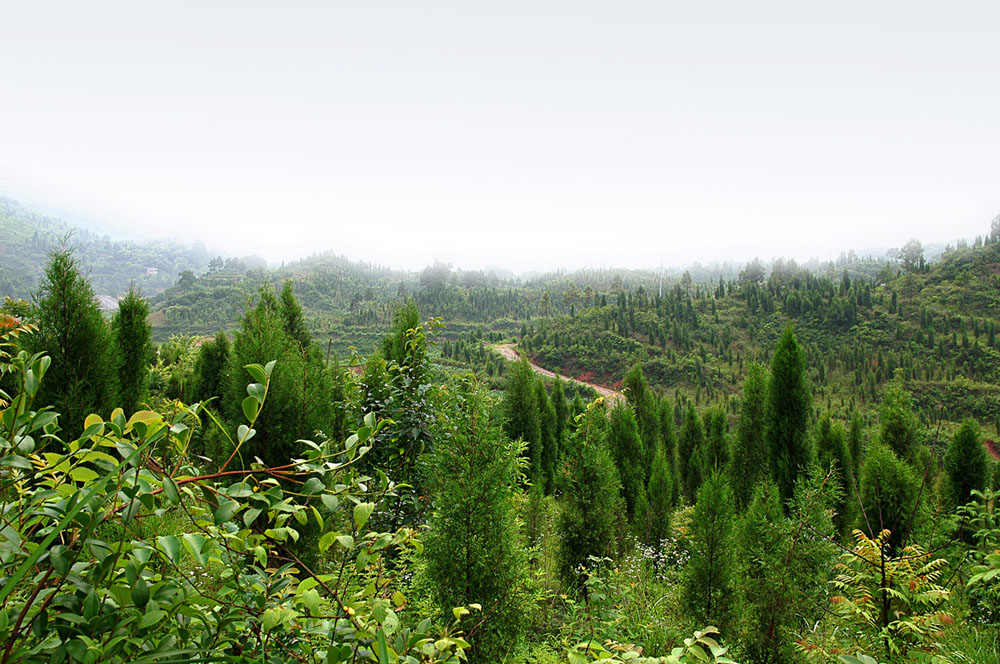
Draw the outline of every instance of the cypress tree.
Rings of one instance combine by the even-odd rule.
[[[898,380],[894,380],[886,386],[883,396],[880,418],[881,427],[880,434],[880,441],[891,448],[898,458],[912,463],[916,456],[916,449],[920,431],[920,424],[913,410],[912,398]]]
[[[973,490],[985,490],[988,480],[988,463],[987,454],[982,441],[978,422],[967,417],[956,432],[945,454],[944,467],[948,477],[948,488],[951,501],[954,506],[963,505],[973,499],[971,494]]]
[[[657,413],[656,398],[650,389],[640,363],[636,363],[627,373],[624,377],[622,391],[635,416],[645,455],[643,469],[646,473],[650,467],[661,436]]]
[[[284,327],[285,334],[292,340],[299,344],[300,348],[305,349],[312,343],[312,338],[307,328],[301,305],[294,296],[291,279],[286,279],[283,284],[280,299],[280,311]]]
[[[194,400],[203,401],[213,398],[220,400],[228,386],[229,378],[231,343],[225,332],[219,331],[215,338],[203,343],[194,364],[192,396]]]
[[[915,519],[915,513],[918,509],[918,480],[911,466],[898,458],[890,447],[876,442],[868,451],[862,471],[860,491],[863,512],[862,527],[870,537],[875,537],[883,528],[891,531],[890,546],[897,550],[909,535],[911,519]]]
[[[672,511],[674,491],[672,467],[667,461],[664,445],[657,445],[647,487],[648,509],[647,542],[656,547],[670,536],[670,519]]]
[[[556,418],[556,430],[555,432],[557,451],[562,444],[569,417],[569,407],[565,395],[563,382],[558,374],[557,374],[553,383],[551,398],[555,412]]]
[[[848,436],[848,446],[851,462],[851,475],[850,482],[845,485],[845,490],[849,492],[854,492],[852,487],[856,487],[860,477],[860,470],[862,458],[864,453],[863,446],[863,422],[860,414],[856,411],[854,411],[851,418]]]
[[[505,431],[512,440],[522,440],[528,443],[527,449],[530,466],[530,476],[536,483],[541,476],[542,461],[541,456],[541,425],[534,388],[534,378],[532,369],[526,358],[510,363],[507,368],[507,379],[503,405],[505,417]]]
[[[834,470],[839,485],[844,488],[832,506],[836,512],[834,523],[839,534],[842,538],[847,536],[854,519],[850,509],[855,501],[849,499],[848,489],[854,480],[850,475],[853,466],[843,426],[833,422],[828,412],[821,417],[816,429],[816,449],[818,460],[823,472]]]
[[[645,459],[645,454],[635,418],[631,410],[619,400],[612,407],[609,417],[608,443],[620,475],[623,494],[630,517],[635,517],[638,505],[645,501],[645,473],[643,467]]]
[[[556,411],[549,398],[542,380],[537,378],[534,382],[534,390],[539,418],[541,458],[541,475],[538,479],[539,483],[544,489],[546,493],[552,493],[553,485],[556,461],[558,456],[558,440],[556,434]]]
[[[660,402],[658,411],[663,455],[668,468],[670,486],[671,490],[669,506],[673,508],[679,504],[681,492],[681,480],[677,456],[677,442],[675,430],[673,408],[668,399],[664,398]]]
[[[116,363],[112,355],[112,336],[100,310],[92,288],[81,274],[77,262],[68,248],[51,253],[36,295],[38,332],[29,338],[28,345],[33,352],[43,352],[50,356],[52,362],[37,395],[37,406],[52,406],[61,416],[63,431],[80,433],[87,414],[96,413],[107,417],[116,404]]]
[[[704,444],[704,429],[700,418],[692,403],[689,405],[682,427],[678,447],[678,458],[684,497],[689,504],[694,504],[701,481],[703,469],[699,467],[699,460]]]
[[[727,471],[730,461],[730,452],[727,432],[728,422],[725,412],[721,407],[717,406],[709,409],[704,419],[706,432],[706,439],[705,452],[702,460],[705,471],[718,470],[722,472]]]
[[[500,661],[518,640],[525,627],[524,607],[528,601],[524,594],[528,577],[525,551],[521,548],[513,499],[514,491],[519,482],[518,460],[519,444],[505,437],[494,415],[497,411],[485,404],[485,397],[469,379],[459,384],[447,407],[448,416],[428,467],[435,502],[425,547],[427,569],[440,609],[448,614],[452,607],[480,603],[484,612],[466,618],[464,628],[472,645],[470,660],[474,662]]]
[[[767,466],[767,453],[764,440],[767,386],[767,372],[761,364],[753,363],[748,366],[748,374],[744,384],[738,419],[730,472],[736,506],[743,510],[749,502],[754,487],[764,476]]]
[[[797,341],[793,329],[789,323],[778,342],[772,359],[767,398],[765,436],[768,453],[770,475],[777,485],[782,502],[786,505],[793,496],[795,483],[800,475],[812,462],[812,453],[806,433],[811,405],[811,397],[806,372],[807,367],[805,353]]]
[[[733,525],[733,497],[726,476],[717,472],[711,472],[698,490],[691,525],[692,548],[690,561],[684,571],[683,588],[684,603],[697,622],[704,624],[725,625],[729,611],[726,601],[731,592],[732,560],[731,538]]]
[[[119,392],[119,403],[127,416],[139,410],[140,403],[148,398],[148,385],[150,364],[153,354],[151,339],[151,327],[148,321],[149,305],[134,287],[130,287],[128,294],[119,301],[119,307],[112,319],[112,330],[114,337],[114,344],[118,362],[117,373]]]
[[[579,567],[586,565],[590,556],[611,557],[616,554],[617,528],[625,507],[621,495],[621,484],[616,466],[607,448],[606,437],[606,424],[602,406],[590,404],[576,434],[577,440],[567,461],[568,471],[563,484],[564,504],[558,520],[560,573],[568,584],[577,583]]]

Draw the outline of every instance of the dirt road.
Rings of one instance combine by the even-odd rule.
[[[622,396],[621,393],[604,386],[577,380],[569,377],[562,376],[562,379],[589,387],[593,389],[599,394],[610,399],[616,399]],[[497,344],[489,347],[499,353],[507,359],[513,362],[521,358],[514,348],[514,344]],[[554,378],[556,374],[534,363],[529,360],[529,363],[535,372],[545,376]]]

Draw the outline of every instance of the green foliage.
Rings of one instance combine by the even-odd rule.
[[[299,344],[302,349],[308,348],[312,341],[311,336],[307,328],[301,306],[293,293],[292,280],[286,279],[283,284],[280,296],[280,311],[285,333],[289,338]]]
[[[987,488],[988,476],[988,465],[987,453],[982,442],[978,423],[970,418],[965,418],[948,447],[944,460],[944,468],[947,474],[949,497],[953,505],[963,505],[972,499],[972,492],[976,490],[982,491]]]
[[[853,507],[856,503],[852,489],[854,480],[851,470],[853,466],[844,430],[841,424],[833,422],[829,413],[825,413],[818,422],[815,432],[815,447],[820,467],[825,472],[833,471],[839,484],[847,489],[839,493],[841,498],[832,505],[836,512],[835,523],[838,532],[842,538],[848,534],[855,520]]]
[[[497,416],[499,410],[490,406],[473,380],[466,378],[455,384],[445,408],[444,428],[437,437],[437,444],[429,463],[433,505],[426,545],[427,572],[434,585],[438,605],[444,613],[454,606],[476,604],[483,606],[483,616],[474,615],[462,620],[471,643],[470,660],[480,662],[497,661],[517,642],[525,627],[526,556],[520,545],[512,498],[515,488],[520,482],[519,459],[521,446],[504,436]]]
[[[653,546],[657,546],[670,535],[670,517],[672,512],[674,488],[674,479],[671,465],[668,461],[663,445],[657,445],[647,487],[647,493],[649,506],[647,520],[646,541]]]
[[[148,398],[148,386],[150,365],[153,357],[151,338],[151,327],[148,321],[149,309],[148,304],[133,286],[118,304],[118,309],[112,317],[111,327],[114,339],[114,351],[117,357],[117,378],[119,390],[119,402],[126,413],[132,413],[138,410],[140,403]]]
[[[554,405],[549,397],[544,384],[541,380],[534,380],[534,391],[539,415],[541,458],[541,475],[539,479],[546,492],[551,493],[554,486],[554,476],[556,463],[559,453],[558,446],[559,442],[556,431],[557,417]]]
[[[943,586],[946,561],[932,555],[916,545],[907,546],[893,556],[889,531],[883,531],[875,538],[870,538],[860,531],[855,531],[856,546],[843,554],[832,585],[840,594],[830,599],[834,609],[844,622],[850,650],[858,657],[876,655],[889,661],[923,655],[926,661],[951,662],[944,638],[945,632],[955,621],[944,606],[950,597],[950,591]]]
[[[621,480],[622,490],[629,516],[636,517],[638,503],[645,501],[645,452],[634,415],[628,407],[619,400],[612,405],[608,419],[608,445],[614,459]]]
[[[911,533],[913,521],[919,509],[918,497],[919,482],[911,466],[898,458],[888,446],[876,442],[869,450],[862,471],[860,490],[863,528],[876,539],[883,530],[892,531],[888,542],[893,550],[897,549]]]
[[[817,603],[825,600],[825,578],[816,572],[829,566],[833,558],[833,546],[827,543],[833,532],[828,506],[834,494],[823,476],[811,476],[798,482],[791,516],[785,517],[776,486],[766,481],[757,486],[747,510],[736,526],[734,587],[736,600],[735,623],[740,654],[748,662],[796,662],[794,643],[801,621],[817,619]]]
[[[752,362],[749,366],[743,390],[734,442],[730,475],[737,507],[742,510],[748,505],[755,485],[759,482],[767,468],[767,454],[764,442],[767,375],[765,368],[761,365]]]
[[[229,380],[231,344],[225,332],[220,331],[213,339],[203,342],[194,363],[193,370],[191,395],[193,401],[205,401],[209,399],[221,399],[229,384]]]
[[[915,458],[916,450],[920,433],[920,424],[913,410],[913,402],[911,396],[898,381],[893,381],[886,387],[882,401],[880,424],[880,439],[883,444],[888,446],[901,459],[912,462]]]
[[[76,432],[82,430],[83,420],[90,412],[109,414],[117,396],[116,381],[116,364],[112,356],[113,340],[107,324],[101,314],[91,286],[82,275],[78,264],[69,249],[52,252],[36,297],[38,332],[28,339],[30,351],[49,355],[53,364],[48,380],[42,386],[37,398],[40,404],[53,407],[64,418],[63,426],[67,431]]]
[[[767,396],[765,436],[771,476],[778,486],[783,504],[793,497],[796,480],[813,461],[813,454],[807,435],[808,420],[811,406],[811,395],[806,372],[806,354],[797,341],[790,323],[779,340],[772,358]]]
[[[701,457],[702,468],[706,471],[717,470],[721,472],[727,471],[730,464],[730,446],[728,434],[728,421],[725,411],[720,407],[713,407],[705,414],[704,421],[706,432],[704,452]]]
[[[658,409],[658,417],[660,428],[662,450],[668,471],[671,492],[669,502],[671,509],[679,504],[682,489],[682,485],[678,462],[677,441],[675,430],[674,415],[673,409],[668,401],[665,399],[660,402]]]
[[[61,440],[55,411],[34,409],[39,383],[51,378],[48,356],[9,351],[7,334],[0,345],[0,373],[18,376],[19,392],[0,413],[0,460],[8,470],[0,482],[1,509],[11,520],[1,535],[0,637],[6,662],[194,662],[301,661],[456,662],[468,644],[451,628],[441,629],[407,612],[405,599],[392,577],[384,573],[386,553],[420,546],[412,529],[378,533],[367,524],[393,494],[396,486],[385,476],[374,480],[357,472],[354,465],[367,453],[379,425],[369,416],[361,429],[342,443],[301,441],[296,457],[280,468],[261,466],[206,475],[187,454],[203,411],[178,404],[167,412],[139,411],[127,419],[119,407],[106,419],[92,413],[80,438]],[[253,380],[235,446],[241,446],[254,437],[276,367],[272,362],[244,367]],[[325,531],[317,546],[327,559],[326,568],[311,568],[297,557],[293,546],[309,523]]]
[[[526,358],[510,363],[507,368],[507,381],[503,404],[505,419],[505,429],[510,439],[526,441],[530,465],[529,476],[533,482],[544,485],[542,469],[541,425],[534,388],[534,374]]]
[[[725,475],[714,471],[707,476],[698,491],[691,528],[692,536],[692,546],[690,562],[685,570],[683,585],[684,604],[696,621],[726,623],[731,616],[732,568],[733,564],[732,535],[734,522],[732,493]]]
[[[698,461],[704,446],[705,434],[702,422],[694,406],[690,404],[683,423],[678,444],[678,464],[683,485],[683,495],[688,504],[694,504],[702,478],[702,470]]]
[[[581,415],[572,452],[566,459],[567,468],[562,481],[564,503],[558,519],[560,572],[566,583],[575,584],[590,557],[612,557],[616,550],[618,524],[625,509],[621,494],[621,484],[617,468],[607,448],[607,436],[603,414],[603,399],[588,405],[587,412]]]
[[[651,464],[661,437],[660,423],[658,418],[656,397],[652,392],[644,375],[641,364],[636,363],[623,378],[622,391],[635,416],[640,436],[646,455],[643,466],[647,470]]]

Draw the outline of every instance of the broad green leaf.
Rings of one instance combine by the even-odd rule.
[[[167,615],[167,611],[156,609],[144,614],[138,625],[141,630],[157,624]]]
[[[247,421],[253,422],[257,415],[259,406],[258,400],[251,396],[247,396],[242,403],[242,410]]]
[[[207,541],[205,537],[199,534],[185,533],[182,537],[185,546],[188,550],[201,566],[207,566],[208,562],[208,558],[207,554],[204,550]]]
[[[173,479],[168,476],[164,476],[163,481],[163,487],[164,493],[169,501],[173,504],[179,504],[180,500],[179,491],[177,486]]]
[[[139,577],[132,587],[131,594],[131,598],[135,606],[141,610],[144,609],[148,602],[150,593],[148,584],[145,579]]]
[[[374,504],[372,503],[366,502],[355,505],[353,514],[356,527],[360,531],[366,523],[374,510]]]
[[[244,367],[254,380],[258,383],[267,383],[267,374],[265,374],[264,368],[258,364],[249,364]]]
[[[273,369],[276,363],[276,360],[272,360],[264,366],[264,373],[269,377],[271,376]],[[266,382],[265,380],[260,382]]]
[[[172,563],[177,564],[179,555],[181,550],[181,544],[179,539],[173,535],[168,535],[166,536],[159,536],[157,539],[158,546]]]

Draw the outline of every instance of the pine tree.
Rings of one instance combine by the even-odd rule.
[[[563,382],[557,373],[553,385],[551,399],[554,407],[556,418],[556,446],[558,450],[562,444],[568,423],[569,415],[569,406],[566,399]]]
[[[955,506],[963,505],[973,499],[971,491],[985,489],[989,478],[987,453],[983,444],[978,423],[970,418],[966,418],[954,436],[945,454],[944,467],[948,477],[948,487],[951,503]]]
[[[525,552],[521,547],[513,501],[515,487],[519,484],[519,445],[505,437],[494,415],[497,411],[485,402],[486,398],[470,380],[463,380],[446,406],[448,416],[428,466],[434,503],[425,549],[428,573],[441,611],[447,613],[454,607],[477,603],[483,605],[482,613],[469,616],[464,627],[472,647],[469,661],[478,662],[501,661],[525,629],[526,588],[528,576]]]
[[[689,405],[682,428],[678,446],[678,458],[684,497],[689,504],[694,504],[702,477],[702,469],[699,464],[699,459],[704,446],[704,429],[700,418],[693,404]]]
[[[814,459],[807,435],[808,420],[811,407],[811,396],[807,378],[805,353],[797,341],[793,329],[789,323],[779,340],[772,359],[767,398],[765,438],[767,445],[770,474],[777,485],[784,505],[792,498],[796,481]]]
[[[737,508],[742,510],[748,505],[754,487],[762,478],[766,472],[768,458],[764,439],[767,390],[767,374],[764,367],[755,363],[748,365],[748,373],[743,388],[732,458],[730,474]]]
[[[148,398],[148,385],[150,364],[153,354],[151,339],[151,327],[148,321],[149,309],[148,302],[131,286],[127,295],[119,301],[119,307],[113,316],[111,325],[114,338],[114,346],[118,361],[117,372],[119,391],[119,404],[128,415],[138,411],[141,403]]]
[[[733,522],[733,496],[725,475],[715,472],[708,475],[698,491],[691,526],[692,547],[690,560],[684,572],[683,587],[683,602],[698,623],[705,624],[723,625],[727,622],[729,611],[727,599],[731,592],[733,559],[731,545]]]
[[[864,425],[860,414],[854,410],[850,422],[850,426],[848,434],[848,448],[852,464],[851,471],[852,475],[849,482],[845,484],[845,488],[849,493],[853,492],[852,487],[856,487],[860,477],[860,471],[862,459],[864,453],[863,446],[863,437]]]
[[[93,413],[108,416],[117,403],[116,363],[112,355],[112,335],[101,313],[92,288],[81,273],[70,249],[62,249],[51,254],[36,296],[38,332],[29,338],[28,344],[33,352],[44,352],[53,360],[38,393],[36,404],[53,406],[55,411],[61,414],[61,426],[65,432],[80,432],[87,415]]]

